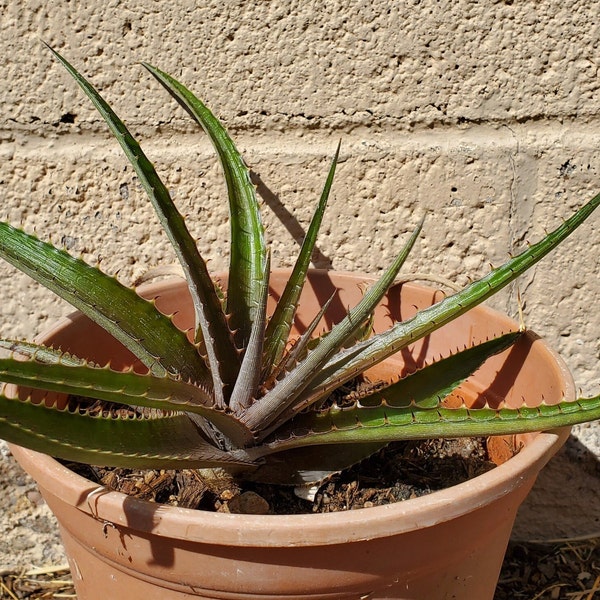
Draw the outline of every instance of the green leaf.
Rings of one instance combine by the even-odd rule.
[[[154,207],[160,222],[166,232],[180,262],[188,282],[194,305],[197,328],[202,327],[202,336],[211,369],[217,403],[224,406],[223,387],[227,384],[232,384],[237,374],[236,364],[238,360],[223,311],[205,262],[198,252],[196,243],[186,227],[184,219],[175,206],[167,189],[138,143],[118,116],[90,83],[62,56],[50,48],[54,55],[64,66],[92,102],[107,124],[129,160]],[[197,331],[196,340],[201,339]]]
[[[372,392],[355,392],[351,395],[355,405],[350,410],[366,407],[382,407],[418,409],[440,407],[444,399],[448,396],[471,375],[489,358],[511,347],[524,332],[519,331],[505,334],[451,355],[426,366],[383,388]],[[301,436],[307,432],[321,430],[324,415],[337,415],[342,408],[335,406],[320,413],[318,409],[301,413],[279,429],[273,436],[279,439]],[[355,453],[348,449],[339,455],[348,457],[351,461],[344,468],[356,462],[361,455],[359,450]],[[379,442],[377,449],[391,440],[372,440],[373,445]],[[356,418],[361,418],[359,409],[355,414]],[[333,426],[338,427],[337,420]],[[256,474],[262,473],[260,468]],[[441,434],[431,437],[441,437]],[[323,452],[325,456],[331,453]]]
[[[463,350],[425,366],[382,389],[378,389],[372,393],[366,392],[364,396],[357,398],[362,406],[380,405],[384,400],[387,405],[400,406],[408,406],[414,404],[423,408],[437,407],[439,402],[448,396],[491,357],[507,349],[513,345],[523,332],[518,331],[508,333]]]
[[[259,317],[261,292],[266,276],[266,248],[263,234],[263,230],[255,188],[250,179],[249,172],[239,152],[223,126],[201,100],[174,78],[149,64],[142,63],[150,72],[206,132],[215,148],[223,168],[229,197],[231,236],[231,248],[227,304],[231,327],[234,331],[240,348],[245,348],[251,334],[252,324]]]
[[[234,416],[214,407],[211,392],[202,387],[175,380],[168,376],[158,377],[128,371],[122,372],[113,370],[108,367],[96,367],[85,364],[75,365],[59,361],[52,363],[42,363],[35,360],[18,360],[11,358],[0,358],[0,381],[17,385],[107,401],[122,405],[153,408],[165,411],[186,411],[202,416],[212,423],[223,433],[232,440],[243,445],[253,438],[250,433]]]
[[[40,363],[61,364],[71,366],[80,366],[86,364],[92,364],[87,361],[69,353],[61,350],[46,346],[36,344],[31,342],[5,339],[0,339],[0,348],[34,359]]]
[[[374,365],[453,320],[495,294],[501,289],[525,272],[555,248],[592,214],[600,203],[599,193],[556,229],[541,240],[490,273],[486,276],[472,283],[460,292],[448,297],[429,308],[422,310],[411,319],[397,324],[385,332],[376,335],[362,343],[333,357],[324,367],[313,383],[314,387],[320,389],[321,397],[325,397],[340,385],[356,376],[367,368]]]
[[[336,324],[327,335],[322,337],[314,350],[268,392],[257,402],[249,408],[243,419],[249,428],[257,431],[263,430],[282,413],[293,404],[298,395],[309,385],[329,358],[335,354],[360,328],[372,312],[394,280],[409,254],[417,239],[422,228],[423,220],[420,221],[402,250],[392,264],[377,282],[372,285],[361,300],[340,323]]]
[[[486,407],[477,409],[436,407],[432,408],[382,406],[372,407],[355,406],[343,409],[335,408],[313,414],[312,430],[296,430],[291,437],[283,438],[274,435],[262,446],[252,450],[251,455],[255,460],[268,453],[315,445],[332,444],[387,442],[401,440],[502,435],[541,431],[592,421],[600,418],[600,396],[583,398],[573,402],[564,401],[554,405],[541,405],[537,407],[506,408],[496,409]]]
[[[157,417],[109,418],[54,409],[24,401],[10,399],[0,395],[0,438],[58,458],[91,464],[135,468],[165,468],[169,469],[223,467],[229,470],[253,468],[250,461],[242,452],[232,454],[219,450],[205,441],[193,421],[183,414],[175,414]]]
[[[241,414],[249,406],[256,396],[261,379],[261,372],[266,315],[269,285],[268,277],[263,283],[261,293],[260,304],[256,319],[253,323],[251,333],[236,383],[231,396],[229,407],[235,414]],[[270,274],[270,257],[268,253],[266,272]]]
[[[299,299],[306,280],[306,276],[333,182],[341,145],[341,141],[337,147],[319,203],[313,216],[292,272],[286,284],[285,288],[269,321],[266,333],[264,364],[265,378],[269,375],[282,358],[297,309]]]
[[[311,337],[323,317],[326,313],[329,306],[338,292],[336,291],[320,309],[301,336],[294,341],[292,346],[272,371],[270,377],[264,381],[265,389],[269,389],[274,385],[276,380],[286,371],[288,371],[300,361],[306,354],[312,341],[318,344],[318,340]]]
[[[64,299],[101,326],[118,340],[145,364],[153,374],[160,376],[167,372],[203,384],[207,375],[207,370],[195,347],[189,342],[185,334],[176,328],[170,319],[159,312],[152,303],[138,296],[135,291],[122,285],[114,278],[57,248],[5,223],[0,222],[0,256]]]

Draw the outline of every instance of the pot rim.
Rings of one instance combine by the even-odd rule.
[[[485,473],[463,483],[417,498],[386,505],[325,514],[261,515],[246,515],[212,512],[169,506],[136,499],[116,491],[111,491],[80,476],[49,456],[9,443],[12,453],[43,490],[101,521],[175,539],[225,545],[262,547],[328,545],[394,535],[432,526],[458,517],[488,504],[525,485],[532,484],[539,471],[567,440],[570,431],[568,427],[531,435],[529,443],[508,461]],[[550,360],[558,366],[564,381],[565,399],[572,400],[575,396],[575,386],[567,367],[558,354],[542,340],[538,340]],[[72,313],[44,332],[45,337],[75,322],[82,313]],[[173,284],[173,279],[140,287],[140,291],[151,289],[156,294]],[[480,305],[473,310],[488,312],[490,317],[513,320],[503,313]],[[340,275],[372,281],[372,275],[327,271],[327,275]]]

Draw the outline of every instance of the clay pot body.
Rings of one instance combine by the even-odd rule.
[[[282,599],[351,598],[423,600],[454,599],[491,600],[516,512],[535,480],[537,473],[566,440],[568,429],[555,432],[514,436],[500,440],[496,447],[521,450],[497,468],[467,482],[427,496],[395,504],[339,513],[283,516],[217,514],[147,503],[101,488],[70,471],[53,459],[13,445],[13,453],[22,466],[37,480],[41,492],[58,519],[79,600],[131,599],[160,600],[200,598],[223,599]],[[512,405],[556,402],[574,396],[574,385],[562,361],[540,340],[529,334],[510,350],[492,359],[459,391],[473,405],[485,398],[491,403],[504,401]],[[514,323],[504,315],[479,307],[376,368],[377,376],[395,375],[449,351],[513,328]],[[116,366],[132,361],[128,353],[102,330],[77,313],[43,336],[45,340],[102,363],[110,358]],[[356,304],[362,293],[359,285],[370,277],[313,271],[303,295],[297,327],[306,326],[317,312],[314,301],[325,302],[336,287],[342,289],[326,318],[337,322],[343,308]],[[376,316],[376,331],[386,330],[394,319],[405,319],[441,298],[440,292],[408,284],[393,288]],[[178,310],[176,321],[181,326],[189,326],[193,315],[184,282],[164,282],[144,288],[144,296],[156,298],[157,306],[168,314]],[[286,273],[275,271],[271,280],[272,296],[276,298],[284,285]]]

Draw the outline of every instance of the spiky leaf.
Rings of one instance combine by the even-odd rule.
[[[308,446],[328,444],[349,444],[444,437],[448,438],[498,435],[542,431],[600,419],[600,396],[574,401],[564,401],[554,405],[542,405],[536,407],[506,408],[447,408],[440,406],[435,408],[395,407],[384,404],[371,407],[355,406],[343,409],[333,408],[316,415],[312,422],[313,429],[303,432],[295,431],[294,436],[283,439],[273,439],[252,451],[251,456],[256,459],[263,454]]]
[[[394,406],[407,406],[411,404],[424,408],[435,407],[442,400],[448,396],[491,357],[511,347],[524,332],[518,331],[508,333],[455,353],[445,358],[440,358],[393,383],[371,393],[365,392],[359,399],[361,405],[365,406],[378,405],[385,401],[386,404]]]
[[[0,438],[63,459],[99,465],[139,468],[190,468],[225,467],[231,470],[251,468],[251,461],[241,453],[234,455],[222,451],[207,443],[192,420],[183,414],[163,415],[159,417],[141,417],[121,418],[94,416],[50,408],[19,400],[10,399],[0,395]]]
[[[53,363],[41,363],[36,360],[17,360],[13,358],[0,358],[0,380],[7,383],[112,402],[117,404],[138,407],[146,407],[167,411],[184,411],[193,413],[205,418],[215,425],[220,431],[240,445],[248,442],[252,437],[249,431],[236,419],[231,415],[214,407],[214,399],[210,390],[203,387],[175,380],[167,375],[161,377],[139,374],[132,371],[121,372],[112,370],[108,367],[96,367],[86,364],[73,365],[69,360],[66,364],[59,360]],[[36,426],[33,421],[30,426]]]
[[[277,364],[281,361],[293,323],[300,296],[306,280],[306,276],[333,182],[341,145],[341,141],[337,148],[316,210],[312,218],[300,251],[283,292],[269,321],[265,336],[265,351],[263,371],[266,377],[270,375]]]
[[[266,276],[266,247],[263,235],[263,228],[254,186],[251,182],[248,169],[231,138],[223,126],[202,101],[183,85],[172,77],[147,63],[142,63],[148,70],[193,118],[197,121],[207,134],[216,150],[223,168],[228,191],[230,210],[231,247],[227,304],[227,311],[231,316],[231,326],[236,332],[236,337],[240,348],[244,348],[251,335],[252,324],[257,317],[262,289]]]
[[[345,318],[328,332],[312,352],[291,371],[271,390],[249,409],[242,419],[251,430],[265,429],[292,405],[299,394],[309,386],[324,364],[352,338],[369,317],[394,280],[419,236],[423,223],[422,219],[392,264],[376,282],[371,286],[357,306],[350,310]]]
[[[211,368],[217,403],[224,405],[223,389],[225,385],[232,385],[237,373],[237,364],[238,356],[234,349],[223,311],[205,263],[198,251],[195,240],[190,234],[181,215],[176,208],[166,187],[158,175],[154,167],[126,126],[97,91],[65,58],[50,48],[56,57],[64,66],[92,102],[121,146],[137,174],[177,255],[187,279],[195,310],[197,327],[202,329],[202,336],[196,331],[196,340],[203,339]]]
[[[482,278],[472,283],[460,292],[448,297],[429,308],[421,310],[413,318],[397,324],[388,330],[375,336],[332,358],[314,381],[314,387],[320,390],[319,397],[326,396],[329,392],[358,374],[434,331],[486,300],[521,275],[555,248],[589,217],[600,204],[599,193],[556,229],[541,240]],[[305,401],[312,397],[309,391],[306,395]]]
[[[195,347],[189,343],[185,334],[177,329],[169,318],[158,312],[153,304],[140,297],[135,291],[124,286],[112,277],[59,249],[6,223],[0,222],[0,256],[67,301],[109,332],[135,355],[156,375],[163,375],[167,372],[180,375],[185,379],[204,382],[208,374],[205,366]]]

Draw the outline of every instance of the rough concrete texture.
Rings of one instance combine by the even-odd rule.
[[[429,214],[423,237],[408,270],[442,275],[462,285],[556,225],[600,187],[599,21],[596,4],[585,1],[456,1],[282,2],[136,2],[0,1],[0,143],[0,216],[63,245],[130,283],[152,266],[175,261],[130,167],[88,101],[41,43],[42,39],[66,55],[97,86],[138,137],[167,183],[215,271],[226,267],[228,233],[220,172],[206,139],[138,63],[144,59],[182,79],[224,119],[252,168],[265,206],[264,216],[276,266],[289,265],[307,224],[338,140],[342,139],[342,159],[319,244],[316,265],[373,272],[382,269],[424,212]],[[547,338],[562,353],[584,393],[599,391],[600,328],[595,307],[600,293],[600,226],[595,214],[576,236],[519,282],[527,325]],[[69,308],[16,274],[2,310],[1,335],[29,336]],[[493,301],[494,306],[516,314],[516,286]],[[585,428],[588,447],[598,450],[596,428]],[[15,272],[2,264],[0,273],[6,278]]]

